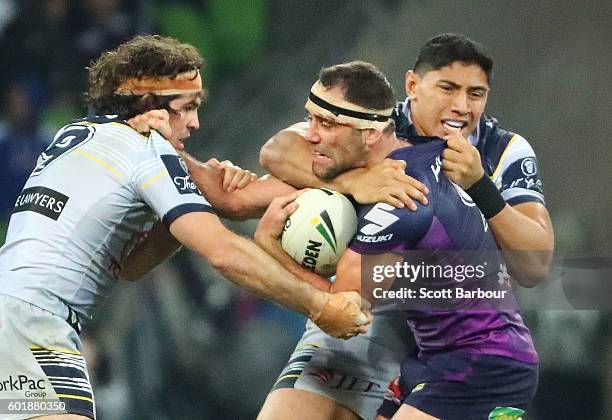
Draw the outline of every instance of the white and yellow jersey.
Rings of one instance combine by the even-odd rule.
[[[4,246],[0,250],[0,293],[19,298],[63,317],[67,316],[69,307],[89,318],[93,309],[106,295],[110,286],[119,276],[124,259],[134,246],[159,218],[168,226],[181,215],[196,211],[214,211],[190,178],[184,164],[168,141],[153,131],[148,137],[139,134],[120,120],[109,116],[92,118],[70,124],[59,130],[50,146],[40,156],[36,166],[15,203]]]

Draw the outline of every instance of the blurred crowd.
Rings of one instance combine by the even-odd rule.
[[[12,207],[11,202],[20,190],[41,150],[51,141],[54,131],[72,119],[84,116],[87,110],[83,106],[83,96],[87,82],[86,66],[103,52],[140,33],[163,33],[196,45],[206,58],[206,79],[207,85],[235,71],[262,48],[264,39],[265,0],[178,0],[172,1],[140,0],[136,1],[112,0],[0,0],[0,54],[3,64],[0,68],[1,109],[0,122],[0,148],[8,163],[2,167],[0,222],[5,223]],[[237,12],[241,13],[241,19],[231,19]]]
[[[132,3],[119,0],[85,0],[81,1],[59,0],[2,0],[0,4],[0,54],[3,64],[0,69],[0,84],[2,95],[2,119],[0,127],[0,149],[6,161],[2,168],[2,196],[0,212],[1,219],[5,222],[10,212],[14,199],[26,180],[38,155],[51,140],[54,131],[72,118],[83,116],[82,95],[86,87],[87,75],[85,68],[89,62],[103,51],[117,45],[135,34],[137,19],[134,8],[126,6]]]

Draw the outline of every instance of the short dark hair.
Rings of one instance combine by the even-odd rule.
[[[154,76],[176,77],[179,73],[200,69],[203,63],[203,59],[195,47],[189,44],[181,43],[173,38],[155,35],[137,36],[121,45],[114,50],[103,53],[98,59],[94,61],[89,69],[89,87],[86,96],[87,101],[93,112],[100,114],[117,114],[123,118],[129,118],[151,109],[166,108],[168,103],[177,96],[162,96],[148,95],[147,100],[143,100],[143,96],[122,96],[115,93],[120,84],[128,78]]]
[[[421,75],[432,70],[436,70],[450,65],[455,62],[459,62],[478,65],[485,73],[489,83],[492,75],[493,61],[480,44],[461,34],[447,33],[432,37],[421,49],[413,68],[415,72]]]
[[[322,85],[327,88],[332,88],[339,85],[342,88],[345,99],[350,102],[360,106],[377,110],[381,110],[394,107],[395,103],[395,95],[391,85],[385,76],[377,67],[370,63],[362,61],[352,61],[350,62],[336,65],[322,69],[319,74],[319,80]]]

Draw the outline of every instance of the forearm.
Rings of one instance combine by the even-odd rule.
[[[234,220],[243,220],[261,217],[273,198],[291,192],[294,188],[277,179],[269,177],[262,177],[250,183],[244,188],[228,192],[223,189],[223,175],[221,171],[217,170],[185,153],[183,157],[188,166],[192,180],[221,217]]]
[[[544,206],[537,202],[526,202],[511,206],[505,202],[499,191],[489,178],[485,175],[469,188],[465,190],[473,200],[487,220],[499,247],[503,252],[505,261],[510,273],[522,287],[534,287],[547,277],[551,267],[554,244],[554,233],[548,212]]]
[[[179,249],[180,243],[171,235],[166,227],[161,222],[157,222],[150,231],[146,235],[141,242],[137,243],[122,262],[121,277],[126,280],[137,280],[162,262]]]
[[[328,280],[304,268],[294,260],[283,250],[278,241],[275,241],[274,244],[266,245],[259,241],[256,234],[256,240],[261,247],[285,268],[290,272],[299,278],[309,283],[314,287],[325,292],[330,292],[332,283]]]
[[[270,256],[253,243],[234,234],[229,243],[222,246],[225,255],[221,263],[213,264],[220,273],[245,289],[263,298],[270,300],[306,315],[310,316],[313,312],[312,307],[322,307],[325,301],[324,294],[312,287],[309,283],[301,281],[297,277],[290,275]],[[255,264],[244,263],[249,260],[259,262]]]
[[[554,235],[548,214],[526,214],[520,211],[521,205],[514,207],[506,205],[502,211],[487,221],[495,237],[497,243],[503,252],[509,271],[522,287],[534,287],[543,281],[548,275],[551,269],[554,246]]]
[[[363,174],[367,169],[359,168],[347,171],[328,182],[323,181],[315,176],[312,171],[312,155],[307,142],[304,137],[306,127],[300,123],[295,125],[276,134],[260,149],[260,163],[264,169],[277,178],[297,188],[326,188],[335,190],[344,194],[350,194],[350,180],[358,174]]]
[[[324,293],[315,289],[308,282],[301,281],[286,270],[275,260],[253,242],[239,236],[225,228],[214,215],[199,213],[189,213],[178,219],[170,227],[171,233],[185,245],[209,261],[212,266],[224,276],[243,288],[263,298],[267,299],[304,314],[310,315],[321,309],[326,298]],[[206,226],[206,231],[196,235],[193,229],[198,226]]]
[[[278,133],[266,142],[260,151],[260,164],[265,170],[277,178],[299,189],[307,187],[323,187],[326,185],[316,177],[312,172],[312,159],[310,150],[303,136],[303,130],[295,129],[292,127]],[[298,123],[294,127],[299,127]]]

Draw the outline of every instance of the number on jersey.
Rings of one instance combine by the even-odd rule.
[[[33,171],[31,176],[37,176],[56,159],[65,153],[73,149],[80,144],[91,139],[95,131],[94,126],[75,124],[69,124],[58,131],[53,141],[41,154],[38,159],[37,164]]]

